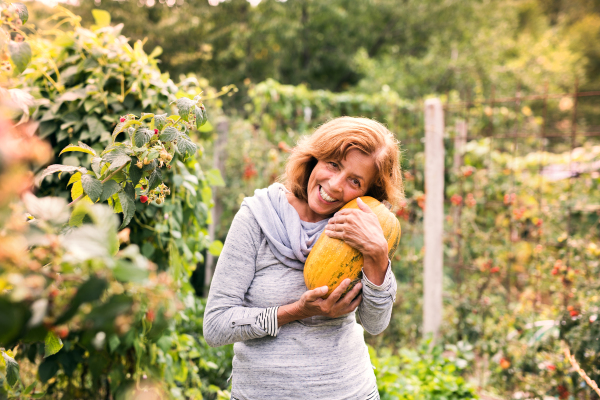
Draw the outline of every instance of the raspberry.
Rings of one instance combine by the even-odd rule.
[[[155,318],[155,315],[153,310],[148,310],[146,314],[146,319],[151,322],[153,322]]]
[[[496,266],[496,267],[491,268],[490,271],[492,273],[496,273],[500,271],[500,268]]]
[[[154,129],[154,134],[157,135],[158,135],[159,131],[158,129]]]
[[[120,121],[121,123],[126,121],[126,118],[122,117],[121,116]]]
[[[148,200],[148,196],[144,195],[141,195],[140,198],[141,203],[146,203]]]
[[[570,313],[571,317],[575,317],[580,314],[579,313],[577,310],[576,310],[572,310],[568,313]]]

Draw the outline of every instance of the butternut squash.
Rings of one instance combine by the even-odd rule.
[[[306,261],[304,269],[304,275],[306,286],[310,290],[327,285],[329,290],[325,298],[329,296],[345,278],[350,278],[352,282],[348,290],[360,280],[363,263],[363,255],[342,240],[328,237],[324,232],[315,244]],[[360,197],[377,216],[388,244],[388,257],[392,257],[399,243],[401,232],[400,223],[394,214],[388,210],[386,206],[374,198],[367,196]],[[352,208],[359,209],[355,198],[341,209]]]

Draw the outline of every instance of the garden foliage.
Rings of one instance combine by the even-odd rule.
[[[179,85],[159,70],[157,57],[161,51],[159,47],[148,55],[143,49],[142,42],[138,41],[131,46],[126,38],[120,34],[124,25],[110,26],[110,15],[103,11],[96,10],[96,23],[90,30],[80,26],[79,17],[60,7],[49,21],[60,24],[62,29],[47,29],[30,38],[33,50],[32,62],[23,75],[22,86],[36,98],[37,107],[31,117],[40,123],[39,136],[52,144],[56,159],[67,146],[83,142],[91,149],[85,152],[68,150],[60,157],[61,163],[79,168],[98,166],[98,156],[112,144],[119,129],[113,130],[118,123],[124,132],[119,138],[128,139],[139,149],[147,147],[148,153],[144,154],[131,148],[125,152],[126,156],[141,156],[151,162],[143,166],[144,173],[154,170],[149,186],[166,181],[173,195],[151,204],[127,200],[132,241],[140,246],[143,254],[150,258],[163,270],[172,262],[190,271],[203,259],[202,251],[209,245],[204,229],[209,219],[208,209],[211,205],[211,185],[223,185],[217,170],[202,171],[199,164],[199,156],[188,134],[189,126],[206,119],[206,110],[194,100],[204,90],[203,97],[214,97],[217,92],[204,83],[202,90],[195,76],[186,77]],[[39,195],[53,195],[68,198],[80,190],[80,185],[65,174],[55,175],[42,180]],[[121,150],[113,148],[102,157],[114,158],[121,154],[115,165],[127,161]],[[189,110],[190,114],[183,113],[178,121],[165,118],[176,111],[176,107]],[[170,163],[171,168],[154,169],[155,165],[175,156]],[[198,124],[201,136],[212,130],[212,124]],[[166,146],[156,145],[154,129],[160,129],[161,143],[172,143]],[[117,194],[110,202],[116,211],[123,207]],[[208,106],[218,107],[218,100],[209,100]],[[129,200],[135,199],[129,187]],[[134,209],[140,211],[135,215],[130,212]],[[142,193],[152,199],[152,193]],[[144,187],[148,191],[157,189]]]
[[[442,345],[435,345],[429,340],[425,340],[413,349],[405,348],[400,349],[396,355],[390,354],[388,350],[383,350],[379,356],[371,346],[369,350],[374,364],[381,400],[415,400],[419,399],[426,400],[446,399],[451,400],[473,400],[477,398],[475,388],[466,382],[464,378],[460,376],[461,370],[465,369],[474,356],[471,345],[461,342],[456,345],[447,345],[445,350]]]
[[[597,174],[593,169],[600,156],[600,148],[590,139],[574,151],[570,151],[574,102],[570,96],[545,103],[540,100],[521,101],[517,106],[479,104],[447,112],[445,232],[445,316],[442,332],[446,343],[468,342],[472,344],[475,357],[460,373],[475,380],[480,387],[500,396],[565,396],[590,390],[564,360],[562,339],[566,339],[582,366],[597,379],[596,322],[595,288],[600,244],[597,239]],[[421,336],[422,268],[423,263],[424,157],[422,140],[423,124],[422,103],[403,100],[392,91],[373,95],[312,91],[303,86],[282,85],[270,80],[248,88],[253,104],[245,109],[249,116],[245,122],[237,122],[234,139],[242,148],[229,146],[227,179],[231,184],[222,200],[229,208],[221,222],[223,235],[243,196],[274,181],[283,170],[285,154],[298,139],[331,118],[344,115],[372,117],[386,124],[401,140],[406,200],[397,211],[403,230],[401,245],[392,263],[400,288],[391,323],[383,335],[366,338],[375,348],[416,346]],[[577,128],[584,131],[598,124],[597,102],[579,98]],[[498,132],[498,136],[471,140],[462,150],[454,149],[455,122],[468,120],[469,135],[494,136],[488,132]],[[517,140],[503,137],[514,131],[531,137]],[[542,128],[557,139],[539,139]],[[456,102],[459,95],[451,92],[443,101]],[[455,169],[455,152],[459,152],[462,165]],[[572,162],[579,172],[575,176],[570,170]]]
[[[148,217],[169,206],[174,215],[171,225],[183,220],[185,211],[176,206],[183,203],[194,211],[197,203],[202,202],[204,214],[211,205],[198,194],[203,184],[210,189],[198,164],[196,145],[190,136],[206,123],[206,112],[198,97],[175,96],[178,87],[165,78],[162,82],[176,89],[164,92],[166,113],[149,103],[150,112],[138,116],[121,107],[119,115],[112,115],[124,100],[111,102],[111,109],[102,108],[91,111],[100,119],[111,114],[116,123],[108,141],[103,143],[101,135],[64,146],[62,153],[83,155],[69,164],[52,165],[38,175],[38,181],[55,172],[70,177],[72,203],[63,197],[37,197],[30,192],[33,183],[31,169],[45,165],[52,155],[51,147],[32,134],[40,124],[33,122],[16,127],[2,118],[3,147],[0,158],[0,184],[2,188],[0,240],[0,397],[43,398],[132,398],[144,392],[152,392],[168,398],[202,398],[206,396],[228,396],[223,390],[230,361],[230,348],[209,349],[201,335],[203,303],[195,298],[188,280],[194,257],[202,259],[200,252],[207,243],[201,237],[186,243],[174,229],[162,231],[158,237],[168,249],[166,265],[158,265],[140,252],[153,253],[152,238],[142,248],[133,242],[130,228],[118,230],[144,211],[156,206]],[[42,69],[34,46],[34,61],[25,72],[25,82],[36,82],[41,86],[23,86],[37,97],[39,106],[32,119],[44,119],[56,124],[57,132],[67,131],[69,139],[88,132],[89,124],[75,124],[65,116],[86,106],[76,90],[82,89],[92,100],[112,98],[112,91],[105,85],[90,87],[95,80],[81,71],[82,86],[70,90],[59,77],[61,68]],[[96,79],[104,68],[121,70],[116,59],[127,60],[100,47],[116,42],[133,53],[116,28],[109,26],[105,14],[99,13],[97,26],[90,31],[76,26],[69,39],[63,50],[54,54],[63,56],[77,43],[83,47],[71,53],[70,63],[82,60],[83,48],[91,50],[87,55],[88,66],[97,63]],[[200,236],[207,218],[198,221],[188,215],[187,221]],[[75,15],[62,11],[54,17],[76,22]],[[174,170],[177,165],[177,173],[160,176],[160,168]],[[167,101],[172,101],[178,115],[169,115],[170,107]],[[55,146],[62,141],[50,132],[46,136],[55,140]],[[90,160],[90,170],[81,166],[86,158]],[[30,40],[38,44],[46,39],[39,36]],[[111,119],[105,118],[102,126],[110,127]],[[155,63],[153,77],[160,79]],[[175,190],[170,197],[167,183]],[[123,212],[122,223],[115,212]],[[142,51],[136,55],[148,59]]]

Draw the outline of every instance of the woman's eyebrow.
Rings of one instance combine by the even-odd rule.
[[[354,176],[354,177],[359,179],[360,180],[364,181],[364,178],[361,176],[355,173],[350,174]],[[343,168],[344,168],[344,166],[341,160],[340,159],[337,163]]]

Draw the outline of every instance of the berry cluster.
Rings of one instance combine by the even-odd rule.
[[[163,183],[162,183],[154,189],[140,196],[140,202],[149,204],[153,202],[159,205],[163,203],[166,196],[170,194],[170,189]],[[143,192],[143,187],[142,190]]]

